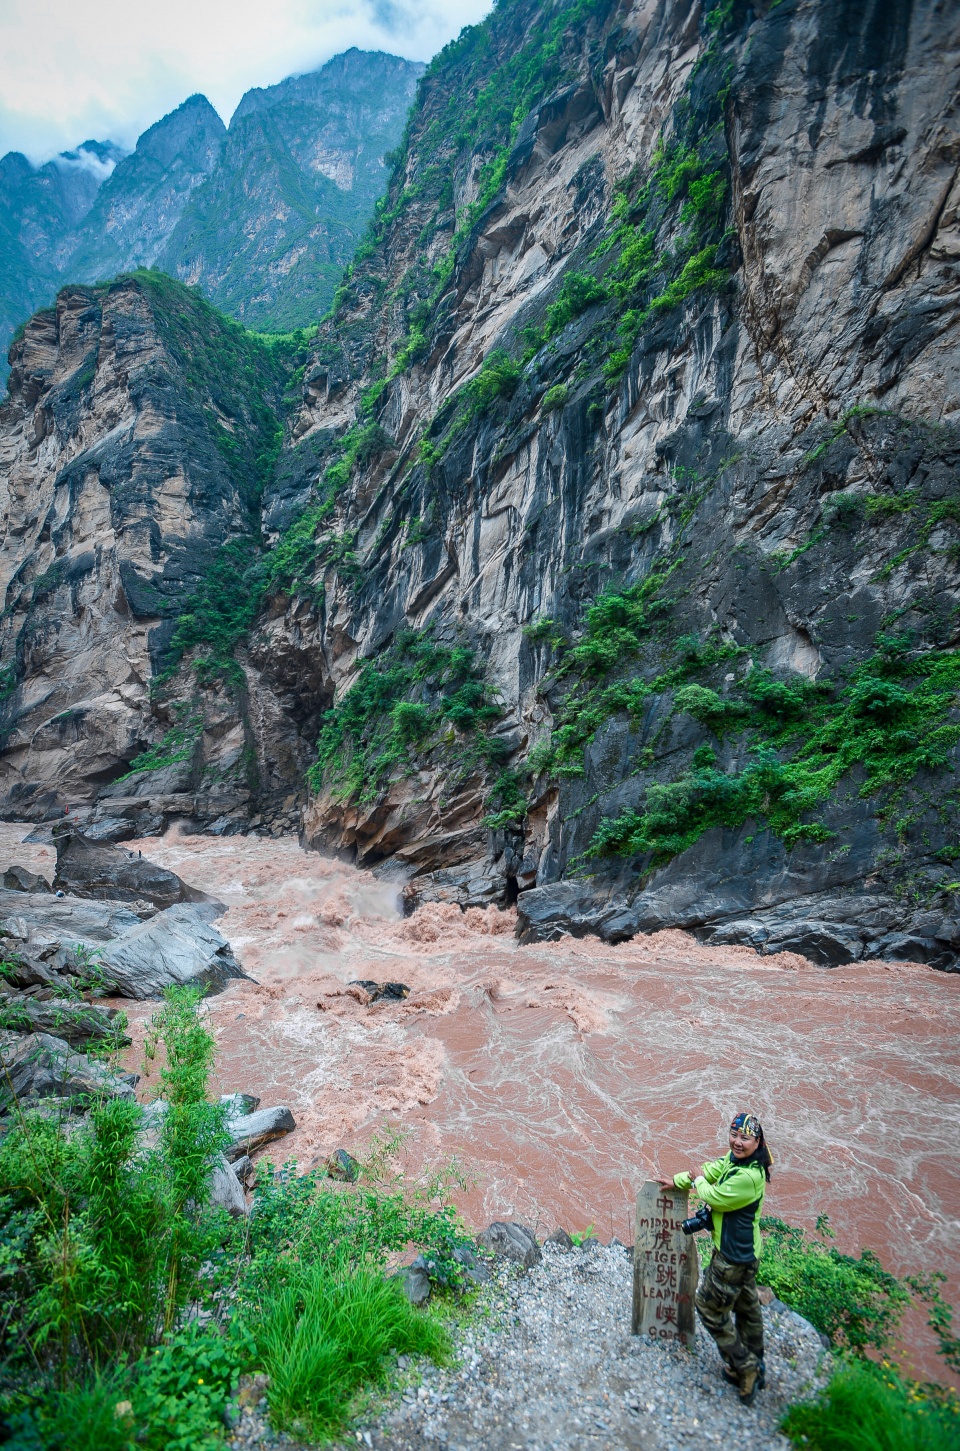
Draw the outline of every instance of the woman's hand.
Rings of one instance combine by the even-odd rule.
[[[657,1181],[660,1187],[666,1189],[671,1189],[675,1188],[674,1180],[672,1177],[668,1178],[664,1178],[660,1177]]]

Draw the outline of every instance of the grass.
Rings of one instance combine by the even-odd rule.
[[[918,1392],[889,1371],[863,1363],[842,1365],[816,1400],[791,1406],[780,1425],[794,1446],[814,1451],[955,1451],[960,1445],[960,1410],[956,1404],[946,1404]]]
[[[338,1275],[321,1263],[304,1266],[275,1292],[266,1294],[254,1313],[253,1324],[258,1356],[270,1379],[271,1420],[277,1428],[319,1439],[335,1433],[344,1425],[352,1398],[360,1386],[384,1383],[389,1357],[398,1353],[427,1355],[441,1364],[451,1357],[451,1341],[443,1325],[412,1308],[396,1282],[369,1268]]]

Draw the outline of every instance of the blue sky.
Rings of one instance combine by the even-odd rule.
[[[144,129],[195,91],[204,93],[227,122],[243,92],[319,66],[331,56],[354,45],[424,60],[490,9],[490,0],[149,0],[0,0],[0,154],[18,149],[39,162],[88,138],[110,139],[131,147]]]

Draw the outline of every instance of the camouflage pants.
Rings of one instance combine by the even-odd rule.
[[[763,1323],[756,1282],[757,1260],[744,1264],[732,1263],[715,1250],[697,1291],[695,1301],[700,1319],[715,1341],[725,1362],[738,1371],[755,1367],[764,1354]]]

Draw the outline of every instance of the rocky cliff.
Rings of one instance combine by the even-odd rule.
[[[192,639],[183,604],[212,573],[236,571],[259,541],[259,497],[279,446],[282,390],[288,373],[279,357],[196,297],[158,274],[142,273],[109,286],[63,290],[54,311],[38,313],[13,349],[7,399],[0,408],[0,510],[4,542],[2,557],[2,785],[9,809],[27,819],[53,819],[102,795],[111,797],[110,818],[157,830],[172,812],[190,815],[198,786],[208,813],[223,799],[249,799],[256,754],[233,693],[218,713],[219,687],[208,691],[209,732],[201,741],[196,710],[171,688],[160,700],[150,698],[164,670]],[[129,775],[139,756],[153,770]]]
[[[200,289],[216,304],[251,327],[284,330],[311,324],[327,310],[343,268],[352,256],[389,178],[384,157],[399,141],[422,66],[391,56],[352,49],[314,72],[246,93],[234,114],[216,168],[206,183],[193,195],[176,230],[158,256],[157,266]]]
[[[527,937],[594,930],[613,940],[666,923],[836,962],[876,952],[952,965],[960,948],[956,770],[960,722],[957,322],[960,305],[960,132],[951,75],[960,40],[956,14],[944,5],[782,0],[772,5],[506,0],[427,68],[386,200],[315,342],[260,514],[266,553],[195,595],[193,644],[217,665],[222,698],[234,668],[246,718],[271,722],[250,745],[278,803],[311,755],[305,839],[405,875],[410,896],[517,901]],[[201,674],[177,676],[180,706],[213,723],[198,738],[207,751],[217,717]],[[235,825],[264,810],[255,791],[229,808]],[[228,627],[244,606],[257,615],[244,642]],[[37,780],[24,732],[18,790]],[[196,821],[223,821],[196,801]]]

